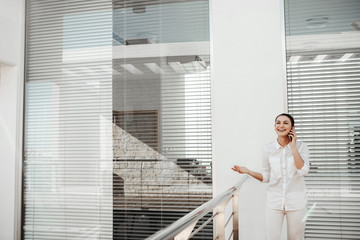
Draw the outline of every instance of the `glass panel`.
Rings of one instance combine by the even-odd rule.
[[[28,1],[27,16],[28,20],[27,35],[27,52],[24,149],[24,229],[23,234],[26,239],[112,239],[112,148],[111,127],[112,109],[111,72],[105,72],[101,69],[112,65],[112,20],[111,1],[103,1],[102,5],[81,1]]]
[[[26,93],[25,108],[23,231],[24,239],[143,239],[212,198],[210,79],[209,9],[208,0],[184,1],[135,1],[85,1],[81,0],[51,1],[30,0],[27,5]],[[193,239],[212,239],[212,224],[210,224]]]
[[[298,136],[310,145],[311,157],[311,168],[310,173],[306,178],[309,194],[309,208],[306,231],[306,239],[358,239],[360,232],[360,206],[358,202],[360,195],[360,156],[358,151],[359,145],[360,107],[360,34],[359,30],[360,16],[360,1],[352,0],[341,1],[329,0],[304,1],[294,0],[285,0],[288,96],[289,111],[298,121],[296,125]]]
[[[167,225],[208,200],[212,197],[211,182],[211,134],[209,37],[208,10],[208,1],[180,1],[171,3],[154,1],[148,4],[139,0],[123,7],[116,7],[113,17],[114,21],[113,30],[114,34],[113,63],[114,74],[113,79],[114,162],[114,179],[121,179],[118,184],[114,182],[114,188],[123,192],[114,198],[114,239],[142,239]],[[210,225],[198,235],[199,239],[212,239],[212,226]]]

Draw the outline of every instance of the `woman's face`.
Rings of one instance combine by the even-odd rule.
[[[275,130],[277,135],[280,136],[287,136],[292,128],[291,124],[291,120],[286,116],[281,115],[281,116],[278,117],[275,122]]]

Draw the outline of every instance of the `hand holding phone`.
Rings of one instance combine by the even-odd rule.
[[[295,130],[296,129],[292,128],[289,133],[288,136],[289,137],[291,146],[296,146],[296,139],[297,139]]]
[[[293,128],[291,128],[290,132],[288,134],[289,139],[292,140],[293,134]]]

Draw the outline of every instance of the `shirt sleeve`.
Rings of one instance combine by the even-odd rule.
[[[306,143],[302,142],[298,149],[299,153],[301,157],[304,162],[304,164],[302,168],[301,169],[297,169],[297,171],[300,176],[304,176],[309,172],[309,168],[310,162],[309,164],[310,159],[310,155],[308,147]]]
[[[270,167],[269,158],[265,148],[265,146],[262,151],[262,169],[261,173],[263,177],[263,183],[268,183],[270,179]]]

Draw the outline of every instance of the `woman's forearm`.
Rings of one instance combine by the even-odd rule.
[[[304,165],[304,161],[301,157],[296,146],[294,147],[292,147],[292,151],[294,160],[295,167],[298,169],[302,169],[302,168]]]
[[[252,171],[246,167],[242,166],[234,165],[235,166],[231,168],[231,169],[241,174],[247,174],[258,180],[262,182],[263,181],[263,177],[261,173],[256,172]]]
[[[262,182],[263,180],[263,175],[261,173],[250,170],[249,170],[247,174],[258,180]]]
[[[263,181],[263,176],[262,174],[251,170],[246,167],[242,166],[234,165],[235,166],[231,169],[241,174],[247,174],[260,181]]]

